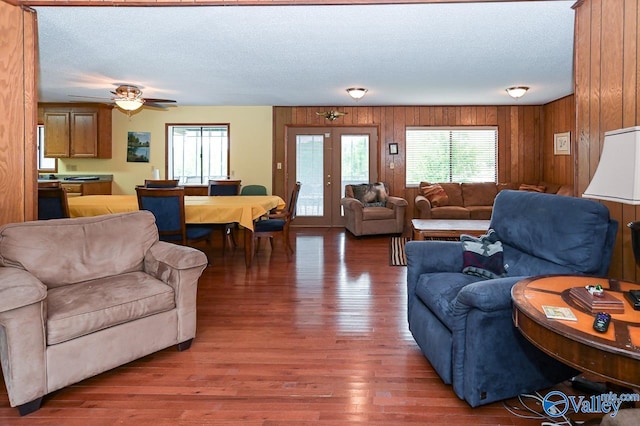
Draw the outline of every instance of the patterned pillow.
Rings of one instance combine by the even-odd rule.
[[[506,276],[506,271],[503,262],[503,252],[502,243],[498,240],[494,230],[490,228],[485,235],[478,237],[463,234],[460,238],[463,250],[463,268],[462,272],[468,274],[490,279],[502,277]]]
[[[439,207],[449,205],[449,199],[447,194],[443,188],[440,184],[435,184],[421,183],[420,189],[421,193],[424,197],[428,199],[432,206]]]
[[[527,191],[544,193],[546,189],[546,187],[542,185],[522,184],[521,184],[518,189],[520,190]]]
[[[352,185],[353,192],[355,198],[362,202],[365,207],[385,207],[388,196],[384,183],[378,182],[371,184]]]

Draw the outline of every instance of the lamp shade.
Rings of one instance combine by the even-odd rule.
[[[582,197],[636,205],[640,205],[640,127],[632,127],[606,132],[605,135],[603,149],[596,171],[590,183],[584,193]]]

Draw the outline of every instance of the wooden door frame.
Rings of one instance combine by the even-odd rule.
[[[367,129],[372,132],[375,132],[376,140],[373,147],[370,147],[370,152],[375,152],[375,157],[372,162],[372,172],[375,173],[375,179],[379,178],[381,171],[381,152],[380,133],[381,129],[379,124],[340,124],[336,125],[300,124],[287,124],[284,126],[283,145],[284,163],[282,167],[283,183],[285,198],[289,195],[291,186],[289,178],[289,165],[290,161],[289,144],[289,131],[295,129],[327,129],[333,131],[337,129]],[[294,222],[291,226],[296,226]],[[340,197],[338,197],[338,203]]]

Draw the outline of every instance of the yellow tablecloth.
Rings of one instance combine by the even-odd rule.
[[[253,221],[275,207],[282,208],[286,204],[280,197],[271,195],[265,196],[185,196],[185,222],[191,224],[202,223],[231,223],[235,222],[246,228],[253,230]],[[91,196],[69,197],[68,202],[71,217],[82,217],[134,211],[138,210],[137,195],[89,195]]]

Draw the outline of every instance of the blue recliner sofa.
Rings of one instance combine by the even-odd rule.
[[[490,224],[493,237],[501,242],[505,273],[491,279],[463,272],[463,243],[456,241],[409,241],[406,246],[407,263],[408,321],[410,331],[425,356],[445,383],[452,384],[454,392],[473,407],[546,388],[575,376],[577,372],[546,355],[527,341],[513,325],[511,289],[514,284],[528,276],[551,274],[575,274],[606,276],[609,267],[618,225],[610,216],[607,208],[594,201],[572,197],[521,191],[504,190],[497,195]]]

